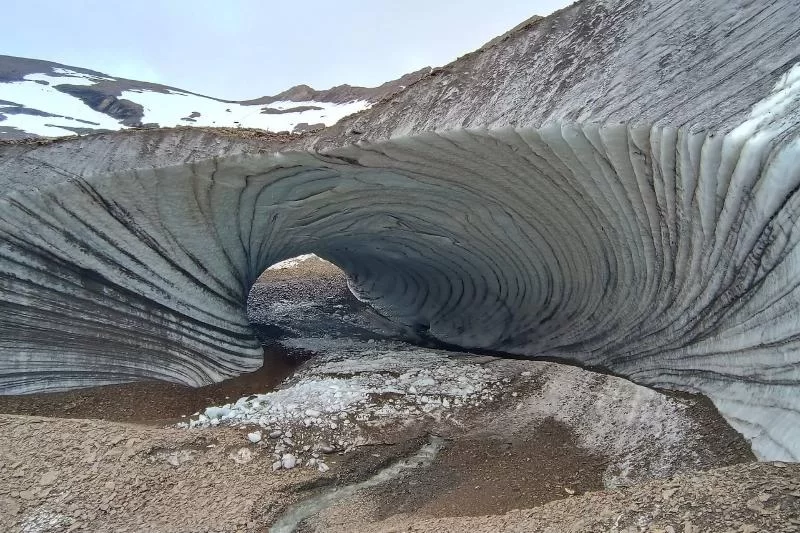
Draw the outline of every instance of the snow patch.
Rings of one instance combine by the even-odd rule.
[[[119,97],[142,105],[144,109],[143,123],[155,123],[164,128],[183,125],[256,128],[271,131],[292,131],[299,123],[333,125],[345,116],[361,111],[371,106],[369,102],[361,100],[341,104],[310,101],[303,102],[281,101],[266,105],[248,105],[226,102],[177,90],[162,92],[141,89],[122,91]],[[53,68],[53,74],[35,73],[26,75],[22,81],[0,83],[0,100],[13,102],[26,108],[58,116],[54,117],[4,113],[3,126],[16,128],[33,135],[58,136],[75,134],[70,128],[83,128],[118,130],[126,127],[110,116],[93,110],[78,98],[59,91],[54,87],[61,85],[91,86],[102,81],[116,81],[112,78],[81,73],[65,68]],[[272,114],[262,112],[269,109],[283,111],[308,105],[317,109]]]
[[[103,81],[116,81],[116,78],[104,76],[92,75],[78,72],[70,69],[57,67],[52,69],[53,72],[62,75],[80,78],[85,78],[89,80],[96,81],[102,80]]]
[[[188,421],[177,425],[184,428],[206,428],[221,425],[247,426],[256,425],[263,429],[258,435],[268,434],[270,441],[261,443],[272,447],[276,469],[286,469],[285,454],[292,454],[297,463],[319,469],[320,454],[348,450],[367,443],[367,431],[395,425],[450,418],[461,408],[477,407],[495,400],[504,384],[498,375],[464,355],[455,357],[450,353],[424,349],[398,342],[321,338],[302,338],[282,341],[287,347],[314,351],[318,354],[277,391],[240,398],[226,405],[209,407]]]
[[[177,126],[190,124],[196,126],[237,126],[262,129],[272,131],[290,131],[300,123],[333,125],[344,117],[370,107],[370,103],[366,101],[355,101],[343,104],[310,101],[300,102],[281,101],[266,105],[245,105],[238,103],[229,103],[190,93],[176,91],[162,92],[130,90],[122,93],[121,98],[130,100],[140,104],[144,107],[143,123],[156,123],[163,127]],[[323,108],[277,114],[261,113],[265,109],[283,110],[303,106],[311,106]],[[190,121],[182,120],[193,113],[200,113]]]
[[[3,114],[6,118],[2,121],[2,125],[19,129],[31,134],[45,136],[58,136],[75,134],[70,130],[59,126],[65,126],[69,128],[88,128],[117,130],[123,128],[121,124],[109,116],[91,109],[79,99],[57,90],[54,86],[63,84],[78,85],[93,85],[92,81],[84,76],[77,77],[65,76],[53,76],[38,73],[26,75],[23,81],[4,83],[0,83],[0,99],[18,104],[27,108],[59,116],[58,117],[21,114]]]
[[[313,259],[323,260],[314,254],[303,254],[274,264],[266,270],[280,270],[287,269],[296,268],[302,263],[308,260]]]

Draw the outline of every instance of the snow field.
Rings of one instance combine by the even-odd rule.
[[[0,121],[0,126],[13,127],[34,135],[49,136],[73,135],[73,131],[58,126],[117,130],[125,127],[111,117],[90,108],[79,99],[57,90],[54,86],[63,84],[76,85],[94,85],[93,78],[64,69],[55,69],[65,74],[75,74],[66,76],[51,76],[44,74],[31,74],[24,77],[24,81],[4,83],[0,83],[0,99],[32,109],[60,116],[56,117],[21,114],[4,114],[5,120]]]
[[[262,129],[270,131],[290,131],[299,123],[332,125],[344,117],[367,108],[371,105],[365,101],[358,101],[342,104],[309,101],[303,102],[277,102],[267,105],[244,105],[237,103],[228,103],[189,93],[173,91],[166,93],[147,91],[124,91],[120,97],[141,104],[144,108],[143,123],[157,123],[162,127],[168,127],[184,125],[203,126],[237,126]],[[268,108],[282,110],[300,107],[303,106],[315,106],[323,109],[277,114],[266,114],[261,111]],[[189,117],[193,113],[201,113],[190,121],[181,119]]]
[[[301,102],[281,101],[266,105],[246,105],[226,102],[178,90],[163,92],[144,90],[125,90],[117,98],[129,100],[144,106],[143,124],[155,123],[162,127],[187,126],[247,127],[274,131],[292,131],[299,123],[333,125],[343,117],[371,107],[368,101],[354,101],[342,104],[310,101]],[[59,116],[38,116],[31,114],[5,114],[0,126],[12,127],[34,135],[47,136],[59,136],[75,134],[69,128],[87,128],[109,130],[118,130],[126,127],[112,117],[92,109],[79,99],[58,90],[55,86],[64,84],[90,86],[101,81],[115,81],[115,79],[79,73],[68,69],[56,68],[52,71],[59,76],[41,73],[28,74],[19,82],[0,83],[0,99],[33,110]],[[277,113],[262,113],[269,109],[282,111],[307,106],[318,108],[295,112]]]

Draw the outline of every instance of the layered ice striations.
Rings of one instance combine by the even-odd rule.
[[[153,377],[199,386],[258,367],[262,349],[248,326],[245,305],[249,287],[266,267],[286,258],[313,252],[334,262],[348,272],[352,290],[408,333],[468,348],[482,348],[526,355],[558,357],[604,367],[645,384],[706,393],[764,457],[800,459],[800,235],[797,222],[800,212],[800,139],[796,125],[784,111],[796,108],[797,69],[787,73],[772,104],[760,106],[742,126],[725,135],[659,126],[564,124],[537,129],[461,130],[366,143],[325,153],[290,152],[271,155],[239,155],[187,164],[82,177],[66,174],[62,181],[7,192],[0,201],[0,384],[4,393],[24,393]]]
[[[396,95],[318,135],[304,137],[291,146],[315,149],[272,154],[273,141],[196,131],[140,131],[39,145],[0,146],[0,393],[25,393],[154,378],[201,386],[258,367],[263,354],[244,312],[249,288],[265,267],[300,254],[315,253],[347,271],[352,291],[395,322],[399,332],[463,347],[560,358],[603,367],[644,384],[706,393],[763,458],[800,460],[800,78],[796,2],[617,1],[581,2],[436,71]],[[359,138],[388,140],[349,144]],[[689,124],[713,125],[713,131]]]

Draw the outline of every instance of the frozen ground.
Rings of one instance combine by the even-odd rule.
[[[512,380],[496,373],[479,358],[474,363],[469,356],[421,349],[402,343],[324,338],[301,338],[282,341],[287,348],[313,351],[316,355],[280,388],[273,392],[246,397],[225,405],[210,407],[180,427],[212,427],[220,425],[258,426],[261,438],[253,437],[256,442],[263,441],[274,450],[276,464],[290,454],[301,463],[316,467],[322,451],[349,451],[355,446],[368,444],[383,430],[449,420],[465,408],[477,408],[497,400],[502,390]]]

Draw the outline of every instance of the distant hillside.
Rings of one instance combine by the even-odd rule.
[[[362,110],[415,82],[430,72],[429,67],[374,88],[343,85],[320,91],[305,85],[298,85],[278,94],[245,101],[223,100],[164,85],[116,77],[92,70],[40,60],[0,55],[0,139],[58,136],[116,130],[128,127],[162,127],[184,125],[258,128],[275,132],[281,131],[298,133],[330,126],[345,116]]]

